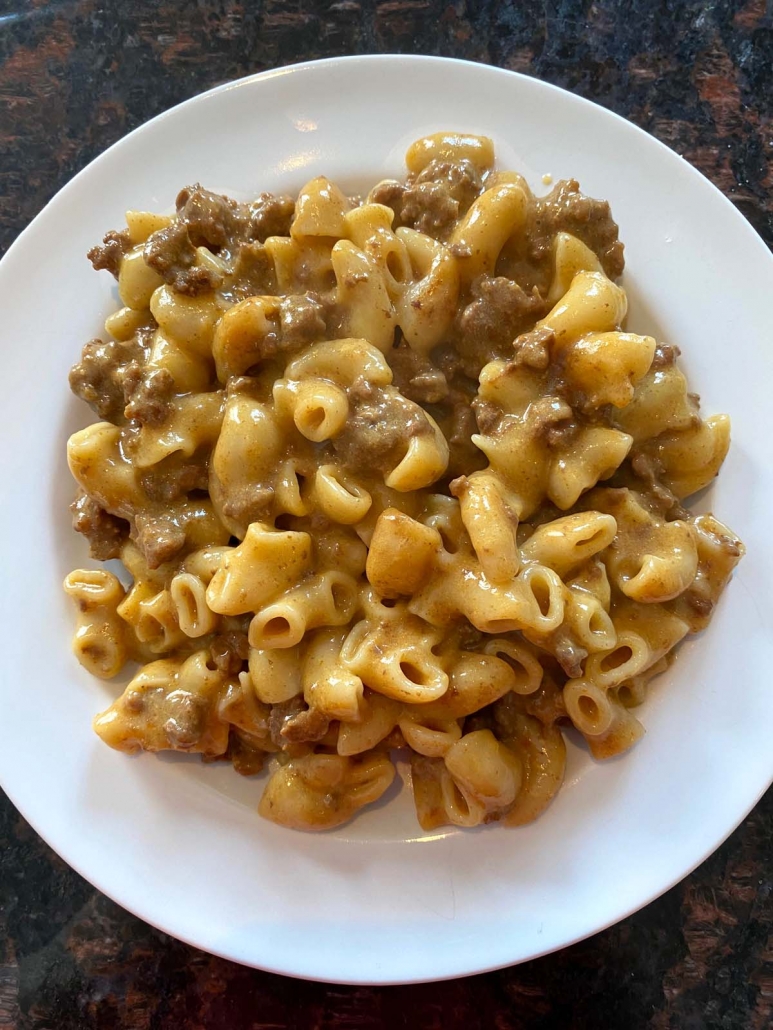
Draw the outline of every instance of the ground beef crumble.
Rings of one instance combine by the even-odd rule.
[[[280,304],[280,336],[282,349],[295,349],[321,338],[325,335],[327,329],[325,316],[326,307],[318,293],[308,292],[304,294],[292,295],[283,298]]]
[[[373,203],[384,205],[392,209],[396,216],[401,210],[402,200],[406,191],[406,186],[396,180],[384,180],[374,187],[369,196],[369,201]]]
[[[249,646],[247,634],[239,630],[230,630],[215,636],[210,645],[210,653],[212,660],[218,669],[229,677],[236,676],[242,669],[249,656]]]
[[[132,362],[124,369],[121,379],[125,402],[124,414],[127,419],[135,421],[141,425],[158,426],[162,425],[169,415],[169,403],[175,391],[174,379],[168,370],[143,367],[138,362]]]
[[[142,553],[150,569],[155,569],[174,558],[185,547],[186,537],[184,529],[175,522],[172,516],[165,513],[142,512],[136,514],[133,520],[130,535]]]
[[[274,488],[268,485],[259,483],[251,483],[235,486],[231,489],[223,506],[223,511],[226,516],[246,525],[252,522],[270,519],[271,509],[274,499]]]
[[[106,233],[103,239],[103,243],[94,247],[87,252],[87,257],[95,270],[107,270],[117,279],[119,275],[121,263],[124,256],[131,248],[131,241],[127,231],[117,231],[111,230]]]
[[[176,202],[177,216],[181,224],[185,226],[190,243],[194,247],[203,246],[216,250],[226,245],[234,235],[242,235],[245,218],[243,210],[235,201],[205,189],[198,184],[180,190]]]
[[[433,183],[442,186],[457,204],[461,214],[465,213],[484,189],[480,174],[472,163],[467,158],[456,162],[434,159],[417,175],[414,181],[418,184]]]
[[[608,202],[589,198],[580,192],[579,183],[573,179],[559,181],[548,195],[536,201],[530,229],[530,242],[529,255],[536,263],[549,257],[554,237],[559,232],[567,232],[583,241],[598,257],[606,274],[614,280],[622,274],[624,266],[623,246],[618,237],[618,226],[613,220]]]
[[[69,374],[70,389],[78,396],[89,404],[102,419],[117,422],[122,419],[125,402],[121,372],[134,358],[132,351],[118,341],[94,339],[84,345],[80,361],[74,365]]]
[[[91,557],[101,562],[120,557],[121,550],[129,535],[129,527],[126,521],[110,514],[101,507],[96,501],[83,491],[79,491],[78,495],[71,505],[73,529],[87,538],[89,543]]]
[[[383,472],[390,471],[402,458],[412,437],[433,433],[432,428],[421,407],[401,395],[398,391],[376,387],[358,391],[356,382],[350,391],[350,400],[354,401],[353,407],[343,431],[332,440],[333,448],[347,466],[353,469],[374,469]]]
[[[657,371],[674,365],[681,352],[677,345],[663,344],[657,345],[650,368],[651,371]]]
[[[472,298],[461,313],[458,320],[459,350],[465,360],[465,372],[471,376],[476,376],[484,364],[497,357],[505,357],[515,338],[537,319],[546,313],[547,306],[536,288],[527,294],[516,282],[506,278],[483,275],[474,281],[471,288]]]
[[[554,332],[547,328],[541,327],[532,330],[517,337],[513,343],[514,355],[513,361],[517,365],[524,365],[536,371],[543,371],[547,369],[550,362],[551,349],[554,343],[555,337]]]
[[[268,193],[263,193],[249,208],[250,237],[264,243],[267,238],[274,236],[289,236],[290,227],[294,214],[295,205],[293,199],[284,195],[278,196]]]
[[[197,252],[190,239],[186,225],[180,221],[174,221],[171,225],[151,234],[145,244],[143,254],[146,264],[157,272],[176,292],[191,296],[195,296],[218,287],[222,284],[222,277],[208,268],[196,265]]]
[[[302,696],[299,695],[287,701],[272,705],[269,720],[269,728],[271,740],[279,749],[287,750],[293,745],[317,741],[327,733],[331,721],[319,711],[307,705]]]
[[[467,159],[456,163],[447,161],[433,160],[423,170],[404,185],[394,180],[386,180],[376,186],[370,196],[371,202],[383,204],[391,208],[395,214],[395,226],[404,225],[444,240],[482,190],[482,183],[478,172]]]
[[[422,233],[437,237],[445,237],[459,216],[459,204],[441,183],[423,182],[410,186],[403,195],[400,211],[400,221]]]
[[[236,301],[258,295],[272,295],[276,290],[274,265],[269,253],[261,242],[254,241],[237,243],[229,285],[230,293]]]
[[[150,501],[166,504],[170,504],[195,491],[205,492],[208,488],[208,468],[206,456],[182,460],[176,455],[172,455],[152,467],[143,471],[140,477],[141,484]]]
[[[403,395],[420,404],[437,404],[449,396],[449,386],[445,373],[423,355],[417,352],[402,341],[389,352],[387,357],[394,376],[393,382]]]

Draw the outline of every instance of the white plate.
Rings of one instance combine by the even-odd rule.
[[[689,872],[729,834],[771,782],[773,699],[770,683],[773,477],[769,441],[773,367],[769,337],[773,261],[761,241],[728,201],[690,166],[640,130],[600,108],[538,81],[488,67],[433,58],[375,57],[325,61],[267,73],[209,92],[148,123],[105,153],[63,189],[13,246],[0,267],[3,425],[0,452],[5,486],[1,522],[3,585],[0,780],[25,817],[74,868],[127,909],[177,937],[232,960],[283,973],[338,982],[389,983],[452,977],[521,961],[587,936],[641,907]],[[406,790],[339,831],[317,836],[294,833],[260,820],[254,809],[263,784],[186,757],[130,759],[103,746],[91,732],[90,718],[113,698],[117,688],[91,679],[69,654],[73,618],[59,586],[66,573],[86,560],[85,544],[70,531],[67,506],[73,492],[63,453],[68,433],[90,421],[88,410],[67,390],[67,371],[116,301],[111,279],[91,272],[84,253],[109,228],[120,226],[125,208],[169,209],[179,188],[193,180],[244,198],[266,189],[290,191],[322,172],[353,188],[387,174],[401,174],[405,145],[424,133],[450,127],[493,136],[501,165],[522,170],[540,192],[542,173],[578,177],[586,193],[609,199],[625,240],[632,326],[676,343],[707,412],[731,412],[734,443],[725,468],[702,508],[710,506],[746,541],[749,549],[707,633],[687,644],[641,713],[648,734],[632,753],[602,765],[571,746],[567,782],[546,814],[530,827],[421,834]]]

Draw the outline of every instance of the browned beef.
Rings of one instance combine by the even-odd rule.
[[[101,561],[118,558],[122,547],[128,537],[129,527],[127,522],[108,513],[93,499],[81,490],[70,508],[73,516],[72,523],[75,531],[85,536],[89,543],[91,557]]]
[[[87,256],[95,270],[107,270],[118,279],[122,258],[132,246],[127,231],[115,231],[111,230],[105,234],[102,245],[97,245],[87,252]]]
[[[294,201],[290,197],[282,195],[277,197],[270,193],[263,193],[249,206],[249,222],[251,238],[263,242],[269,237],[289,235],[290,227],[294,214]]]
[[[546,305],[536,288],[527,294],[516,282],[506,278],[483,275],[474,281],[471,288],[472,299],[463,310],[459,318],[459,350],[465,362],[465,371],[470,376],[476,376],[484,364],[497,357],[503,357],[510,351],[513,340],[546,311]]]
[[[323,337],[326,332],[325,308],[318,294],[310,292],[304,294],[287,296],[280,302],[281,349],[295,349]]]
[[[208,704],[205,698],[184,690],[175,690],[166,696],[163,704],[164,712],[167,716],[163,726],[170,748],[177,750],[189,750],[199,742],[205,730],[208,713]]]
[[[537,261],[546,259],[549,254],[555,234],[561,231],[567,232],[581,239],[598,257],[607,275],[614,280],[621,276],[624,266],[624,248],[618,237],[618,226],[613,220],[608,202],[596,200],[581,194],[577,180],[572,179],[559,181],[549,195],[536,201],[530,242],[530,257]]]
[[[408,187],[402,199],[400,217],[401,223],[436,238],[445,238],[459,216],[459,204],[443,184],[432,182],[421,182]]]
[[[293,751],[295,745],[316,741],[322,738],[329,729],[330,720],[316,709],[308,707],[302,696],[298,695],[288,701],[272,705],[269,720],[269,729],[272,742],[283,750]]]
[[[132,357],[130,350],[113,340],[104,342],[95,338],[84,345],[80,362],[75,364],[69,374],[70,389],[78,396],[89,404],[102,419],[117,422],[121,420],[125,403],[122,382],[122,371]]]
[[[680,354],[680,350],[677,346],[663,343],[658,345],[655,350],[652,363],[650,367],[652,371],[662,369],[674,365]]]
[[[370,198],[371,202],[384,205],[392,209],[395,214],[399,216],[402,206],[402,200],[405,194],[407,187],[403,184],[395,180],[385,180],[374,187],[370,194]]]
[[[544,371],[550,363],[550,353],[555,337],[552,330],[545,328],[536,328],[519,336],[514,340],[515,364],[521,364],[538,371]]]
[[[237,300],[258,295],[271,294],[275,293],[275,277],[273,261],[261,242],[237,243],[231,278],[231,290]]]
[[[240,485],[231,485],[228,492],[227,499],[223,505],[223,511],[226,516],[242,523],[248,523],[266,520],[270,514],[270,510],[274,497],[274,489],[270,486],[258,483],[251,483]]]
[[[134,517],[131,536],[143,555],[150,569],[155,569],[174,558],[185,546],[186,539],[184,529],[177,524],[170,515],[160,513],[142,512]]]
[[[377,388],[371,388],[365,391],[365,396],[358,394],[356,383],[350,393],[350,399],[354,401],[353,409],[342,432],[331,441],[334,448],[346,465],[354,469],[370,469],[386,472],[395,467],[403,457],[410,439],[415,436],[431,433],[432,429],[422,409],[416,404],[398,393]]]
[[[177,292],[192,296],[217,288],[223,278],[204,267],[196,266],[197,252],[190,239],[187,227],[183,221],[175,220],[168,226],[152,234],[146,242],[143,253],[145,262],[152,268]]]
[[[242,669],[249,656],[249,646],[247,634],[239,630],[229,630],[216,636],[210,644],[210,653],[213,661],[217,668],[228,676],[236,676]]]
[[[169,504],[186,496],[192,491],[206,491],[208,487],[208,470],[205,458],[199,461],[182,458],[175,453],[157,464],[141,473],[141,484],[150,500]]]
[[[204,246],[215,250],[227,244],[238,234],[244,223],[244,217],[238,204],[229,198],[214,193],[197,185],[184,188],[178,195],[176,203],[178,220],[186,227],[190,242],[193,247]]]
[[[126,405],[124,411],[125,417],[142,425],[159,426],[163,424],[169,413],[169,403],[175,391],[174,378],[168,370],[143,367],[136,360],[125,367],[121,379]]]
[[[423,355],[415,351],[403,341],[386,355],[394,376],[393,383],[404,396],[421,404],[436,404],[448,396],[449,388],[445,373],[433,364]]]
[[[432,183],[442,186],[450,197],[457,203],[460,213],[464,214],[483,190],[483,186],[480,175],[472,163],[466,159],[454,162],[435,159],[424,168],[415,179],[416,184]]]

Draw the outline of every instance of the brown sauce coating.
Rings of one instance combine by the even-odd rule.
[[[257,241],[236,243],[232,273],[228,293],[235,302],[251,296],[262,295],[269,295],[275,292],[275,278],[274,267],[270,255],[262,243]]]
[[[188,458],[172,455],[142,473],[140,478],[143,489],[151,501],[167,504],[177,501],[194,491],[206,491],[208,487],[208,454]]]
[[[244,776],[260,771],[267,753],[281,752],[260,812],[292,794],[303,803],[276,821],[322,829],[354,795],[380,796],[394,775],[385,750],[414,750],[414,783],[421,826],[535,817],[561,782],[564,745],[558,725],[571,721],[586,737],[595,757],[610,757],[637,739],[619,711],[608,744],[580,704],[608,657],[636,651],[614,634],[632,618],[648,647],[645,601],[656,605],[668,633],[703,629],[743,547],[710,516],[692,517],[679,502],[704,483],[679,448],[710,451],[714,472],[727,449],[727,416],[702,423],[676,363],[679,348],[621,331],[626,295],[608,282],[623,271],[623,248],[607,202],[586,197],[571,178],[537,198],[517,173],[494,171],[490,140],[436,135],[410,148],[407,179],[379,182],[364,205],[320,176],[293,199],[266,193],[245,204],[195,184],[180,191],[172,218],[135,212],[128,232],[110,232],[89,258],[118,278],[124,306],[105,326],[114,339],[89,341],[70,376],[71,389],[108,422],[73,436],[68,458],[83,491],[72,505],[73,525],[101,561],[121,556],[136,582],[128,591],[111,573],[78,572],[65,585],[79,607],[77,642],[101,626],[115,653],[79,653],[108,679],[124,661],[140,657],[148,663],[96,726],[103,739],[124,751],[173,749],[229,762]],[[657,538],[681,554],[647,585],[618,552]],[[547,792],[541,801],[520,797],[512,754],[532,745],[551,758],[541,787],[524,764],[525,791]],[[474,782],[490,762],[500,767],[501,796]],[[439,704],[423,726],[420,700]],[[478,747],[485,761],[463,771]],[[458,734],[485,733],[457,748]],[[423,820],[421,804],[441,806]]]
[[[598,257],[607,275],[613,279],[619,278],[624,268],[623,244],[618,237],[618,227],[612,217],[608,201],[591,199],[579,191],[579,183],[572,179],[558,182],[551,193],[537,201],[529,235],[529,256],[536,262],[544,261],[549,254],[553,239],[558,232],[567,232],[583,241]]]
[[[511,350],[514,339],[548,311],[549,306],[534,286],[528,293],[516,282],[502,276],[495,277],[484,275],[474,281],[471,287],[471,297],[459,315],[457,347],[463,361],[466,374],[475,378],[483,365],[496,358],[505,356]]]
[[[382,472],[394,467],[404,455],[409,441],[416,436],[433,432],[421,407],[394,391],[372,386],[368,383],[355,384],[348,394],[354,406],[345,428],[332,442],[335,452],[351,470],[373,469]]]
[[[282,349],[295,350],[324,336],[327,330],[326,315],[328,306],[316,292],[306,292],[305,294],[293,295],[284,298],[280,304],[280,325]]]
[[[393,388],[356,384],[348,391],[351,411],[344,430],[331,441],[332,451],[347,468],[381,474],[401,460],[414,436],[432,432],[424,411],[435,419],[448,442],[450,454],[446,481],[485,466],[485,458],[470,439],[476,431],[492,432],[499,417],[475,397],[480,369],[495,357],[545,369],[550,342],[544,331],[530,328],[551,307],[546,298],[552,242],[557,232],[572,232],[593,249],[610,276],[622,271],[622,249],[607,203],[584,197],[574,179],[559,183],[547,197],[532,199],[517,262],[502,256],[512,275],[484,274],[474,279],[459,297],[456,317],[446,339],[429,354],[418,354],[399,337],[386,356],[393,373]],[[240,203],[195,184],[180,191],[171,223],[151,234],[143,248],[144,261],[176,292],[190,298],[220,290],[231,302],[276,291],[273,261],[264,244],[267,237],[288,235],[295,208],[293,200],[264,193],[251,203]],[[71,389],[90,404],[101,418],[127,426],[126,448],[140,427],[163,427],[176,389],[170,372],[145,366],[153,330],[151,325],[126,342],[91,340],[70,375]],[[433,160],[403,183],[388,180],[374,188],[369,199],[392,207],[396,225],[405,225],[444,241],[487,184],[469,160]],[[255,346],[255,362],[246,379],[308,344],[335,334],[338,317],[332,295],[302,286],[316,274],[301,262],[294,273],[302,292],[282,296],[268,329]],[[174,456],[141,473],[140,480],[149,500],[159,507],[207,488],[209,454],[190,459]],[[131,536],[153,568],[170,560],[184,548],[185,532],[160,508],[129,515]],[[563,447],[578,428],[568,404],[582,399],[565,396],[560,376],[533,418],[549,446]],[[247,483],[231,491],[224,505],[225,515],[243,524],[271,517],[275,491],[269,483]],[[112,232],[89,254],[95,265],[117,275],[130,243],[127,233]],[[107,512],[101,520],[92,512],[90,519],[80,516],[81,531],[102,536],[111,533]],[[197,248],[205,247],[230,270],[223,274],[199,260]],[[662,363],[673,361],[677,350],[661,346],[655,360]],[[658,493],[652,474],[645,474],[648,489]],[[97,549],[110,550],[110,543],[98,542]]]
[[[244,630],[237,630],[231,629],[216,635],[209,646],[212,661],[219,670],[232,677],[237,675],[243,668],[249,656],[249,646],[247,634]]]
[[[470,161],[451,162],[434,159],[418,175],[409,177],[405,184],[390,180],[386,180],[375,187],[371,194],[372,201],[389,206],[395,213],[396,225],[404,225],[441,240],[446,239],[458,219],[463,216],[483,189],[482,178]]]
[[[331,721],[317,710],[308,706],[300,695],[289,700],[273,705],[269,719],[269,727],[271,740],[275,746],[281,750],[293,752],[298,749],[294,746],[319,741],[327,732]]]

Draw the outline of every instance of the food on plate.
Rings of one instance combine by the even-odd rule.
[[[352,198],[322,175],[305,184],[296,199],[268,194],[241,204],[195,185],[181,191],[173,216],[134,211],[89,254],[95,267],[116,275],[122,307],[107,318],[104,337],[87,343],[69,382],[101,419],[70,437],[67,459],[80,491],[73,505],[74,528],[88,539],[94,559],[121,559],[129,586],[108,569],[75,570],[64,582],[78,614],[73,650],[85,669],[111,679],[130,661],[140,664],[121,696],[93,722],[99,737],[119,751],[176,750],[229,761],[243,775],[273,764],[258,811],[281,825],[315,831],[337,826],[385,794],[395,778],[394,756],[407,754],[420,826],[528,823],[545,809],[562,784],[565,762],[564,727],[576,726],[598,760],[629,749],[644,733],[635,711],[685,635],[703,630],[744,548],[732,532],[709,514],[693,515],[682,503],[714,479],[730,446],[728,416],[703,417],[677,361],[678,347],[624,329],[623,248],[607,202],[590,199],[569,179],[539,198],[519,173],[496,169],[492,141],[475,135],[437,133],[408,148],[406,180],[381,180],[365,198]]]

